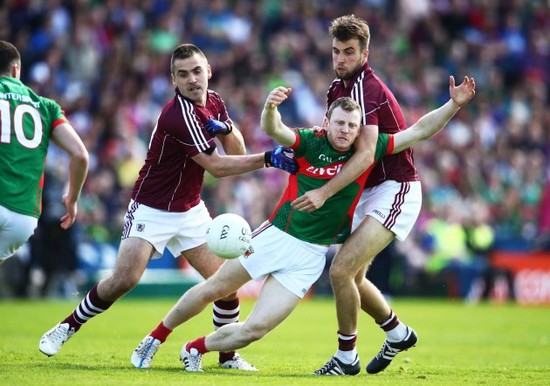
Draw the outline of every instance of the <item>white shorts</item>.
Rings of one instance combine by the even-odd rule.
[[[422,204],[422,194],[420,181],[402,182],[388,180],[374,187],[365,189],[362,194],[355,210],[353,219],[352,230],[355,230],[366,216],[370,216],[374,218],[389,230],[393,232],[400,241],[404,241],[412,229],[419,215]]]
[[[122,238],[137,237],[145,240],[152,244],[155,250],[153,259],[161,257],[165,249],[168,249],[174,257],[179,257],[183,251],[196,247],[205,243],[207,229],[212,219],[203,201],[194,207],[185,212],[171,212],[155,209],[143,204],[130,200],[125,218],[125,223]]]
[[[17,252],[33,234],[39,220],[35,217],[14,212],[0,205],[0,260],[6,260]]]
[[[287,289],[302,299],[310,288],[319,278],[325,266],[328,247],[302,241],[280,230],[266,221],[253,233],[252,246],[255,252],[247,257],[239,256],[240,263],[254,280],[262,280],[270,274]]]

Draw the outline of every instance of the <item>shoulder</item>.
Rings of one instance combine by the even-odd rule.
[[[327,91],[327,99],[334,99],[338,91],[338,90],[342,89],[343,86],[343,82],[339,79],[337,78],[333,80],[329,87]]]
[[[212,103],[219,104],[225,104],[224,100],[223,99],[220,94],[215,91],[209,89],[207,92],[208,97],[207,95],[208,100]]]
[[[63,110],[62,109],[58,102],[53,99],[36,94],[30,87],[24,86],[27,90],[29,96],[32,101],[38,102],[38,106],[40,106],[39,110],[44,111],[48,111],[52,119],[64,118],[65,119]]]
[[[305,139],[320,140],[318,139],[322,138],[326,137],[326,130],[323,129],[319,130],[315,130],[308,128],[298,128],[300,129],[295,129],[295,132],[300,138]]]
[[[207,99],[206,105],[208,109],[212,110],[213,113],[217,113],[217,114],[226,112],[226,106],[225,102],[221,96],[216,92],[212,90],[208,90]]]
[[[363,89],[363,93],[374,92],[379,93],[383,92],[386,87],[382,79],[377,76],[373,70],[369,66],[369,68],[363,70],[359,75],[356,81],[356,85],[361,84]]]
[[[294,130],[298,139],[296,147],[303,151],[309,151],[319,149],[323,147],[328,143],[326,130],[315,130],[307,128],[302,128]]]
[[[191,122],[195,120],[194,116],[196,115],[195,109],[195,105],[190,101],[180,95],[176,95],[165,104],[158,121],[160,126],[165,127],[174,127],[187,126],[189,122]]]
[[[37,99],[45,106],[46,106],[50,108],[62,110],[59,104],[54,100],[53,99],[41,96],[35,94]]]
[[[342,83],[342,82],[339,78],[335,78],[331,83],[328,91],[330,92],[334,90],[339,87],[341,87]]]

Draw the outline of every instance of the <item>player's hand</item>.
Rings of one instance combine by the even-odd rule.
[[[288,97],[293,89],[281,86],[278,86],[270,92],[266,100],[264,107],[268,109],[273,109],[285,101]]]
[[[232,130],[232,126],[223,121],[214,120],[213,118],[210,118],[205,125],[205,128],[209,134],[213,137],[214,137],[219,134],[226,135],[230,134]]]
[[[67,210],[66,214],[60,218],[61,224],[60,223],[61,228],[66,230],[70,228],[74,223],[76,218],[77,210],[77,202],[70,201],[67,194],[62,196],[62,201],[65,206]]]
[[[449,90],[451,99],[460,107],[466,104],[474,97],[475,93],[475,79],[465,76],[463,82],[459,86],[455,86],[455,78],[451,75],[449,79]]]
[[[264,153],[264,167],[273,167],[281,169],[286,171],[292,174],[296,174],[298,170],[298,165],[292,156],[293,156],[293,150],[289,148],[281,146],[277,147]]]
[[[307,192],[303,195],[295,199],[291,204],[292,208],[300,211],[311,212],[318,209],[323,206],[326,200],[320,189],[314,189]]]
[[[252,245],[250,245],[246,252],[242,255],[245,257],[247,257],[254,253],[254,249],[253,249]]]

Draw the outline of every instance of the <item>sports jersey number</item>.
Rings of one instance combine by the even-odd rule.
[[[10,103],[6,100],[0,100],[0,143],[11,143],[11,134],[12,126],[15,133],[15,137],[22,146],[31,149],[37,148],[40,144],[42,140],[43,132],[42,120],[39,111],[31,105],[23,104],[17,105],[13,113],[13,121],[12,119]],[[32,138],[26,138],[24,130],[24,119],[26,114],[33,120],[34,134]]]

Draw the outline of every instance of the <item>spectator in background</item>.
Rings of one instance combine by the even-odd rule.
[[[539,211],[540,215],[540,220],[538,228],[537,249],[544,251],[550,251],[550,166],[547,170],[547,177],[546,181],[542,195]]]
[[[450,205],[440,205],[433,218],[426,223],[426,235],[427,239],[424,244],[428,246],[428,258],[425,265],[426,272],[432,275],[450,275],[455,281],[457,294],[450,294],[465,299],[478,300],[480,296],[479,289],[488,265],[487,256],[473,253],[469,245],[475,245],[479,252],[485,252],[489,249],[492,242],[492,231],[477,221],[473,221],[470,231],[470,239],[465,227],[465,208],[459,202],[455,202]]]

